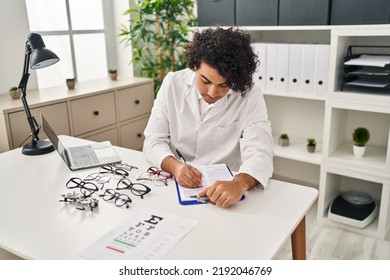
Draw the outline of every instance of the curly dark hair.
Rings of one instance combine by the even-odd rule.
[[[251,44],[251,36],[246,32],[236,27],[232,27],[225,29],[218,27],[216,28],[208,28],[200,32],[195,30],[192,42],[189,42],[184,48],[184,52],[187,62],[187,66],[194,71],[200,67],[201,62],[206,63],[217,70],[220,75],[226,78],[226,83],[232,90],[241,92],[242,97],[252,88],[253,84],[252,77],[259,63],[258,57],[253,51]]]

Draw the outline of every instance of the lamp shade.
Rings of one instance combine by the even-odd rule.
[[[36,33],[31,33],[28,37],[28,41],[30,44],[32,50],[31,55],[30,61],[31,69],[38,69],[46,67],[51,65],[54,64],[59,61],[59,58],[55,53],[48,49],[46,47],[41,36],[42,35],[40,35]]]

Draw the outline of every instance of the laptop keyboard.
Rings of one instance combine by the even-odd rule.
[[[99,160],[95,152],[91,146],[79,146],[81,147],[76,147],[68,148],[75,165],[80,167],[87,166],[95,165],[99,164]]]

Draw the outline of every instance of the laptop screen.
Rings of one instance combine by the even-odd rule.
[[[45,117],[41,113],[41,119],[42,127],[43,131],[46,135],[57,151],[65,162],[67,165],[68,163],[68,161],[65,153],[65,149],[64,146],[59,139],[57,135],[50,125],[49,124]]]

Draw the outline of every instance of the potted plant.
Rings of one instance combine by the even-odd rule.
[[[131,46],[133,51],[131,63],[134,63],[135,70],[139,72],[140,76],[152,78],[154,82],[154,91],[157,93],[166,74],[170,71],[176,71],[186,67],[183,47],[188,41],[190,31],[189,27],[196,25],[196,18],[193,12],[194,8],[195,0],[145,0],[141,1],[135,1],[135,8],[131,8],[125,11],[123,15],[130,16],[130,26],[122,25],[119,36],[123,38],[121,42],[125,42],[126,46]]]
[[[118,80],[117,79],[117,69],[115,68],[110,68],[108,71],[110,77],[112,81]]]
[[[71,90],[75,88],[76,80],[76,78],[67,78],[66,80],[66,84],[68,88],[69,89]]]
[[[282,134],[281,134],[278,140],[278,144],[283,147],[285,146],[289,146],[289,139],[288,134],[284,134],[286,133]]]
[[[353,143],[354,143],[353,148],[354,156],[358,158],[362,157],[364,155],[366,148],[366,144],[369,140],[370,138],[370,134],[367,128],[363,127],[357,127],[354,131],[352,135]]]
[[[9,93],[12,99],[19,99],[21,96],[17,86],[13,86],[9,89]]]
[[[316,149],[316,142],[315,138],[307,138],[307,151],[310,153],[314,153]]]

